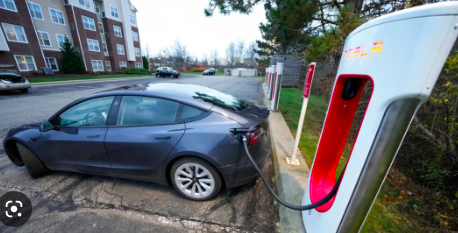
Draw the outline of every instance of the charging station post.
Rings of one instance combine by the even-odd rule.
[[[271,105],[271,111],[278,111],[278,107],[280,96],[282,82],[283,70],[284,64],[282,63],[277,63],[275,80],[273,80],[274,84],[274,88],[272,100]]]
[[[272,65],[270,69],[269,84],[268,94],[267,98],[268,100],[272,100],[273,96],[274,88],[274,82],[276,75],[276,65]]]
[[[304,120],[308,103],[308,101],[311,89],[312,80],[313,80],[314,73],[316,66],[316,64],[317,63],[313,62],[308,66],[305,81],[304,80],[303,96],[304,97],[301,112],[297,130],[296,135],[293,152],[291,158],[287,157],[286,158],[287,163],[293,165],[300,165],[300,163],[298,159],[297,158],[297,153],[303,125]]]

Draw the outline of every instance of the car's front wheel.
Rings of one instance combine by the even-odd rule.
[[[31,150],[21,143],[17,142],[16,144],[20,155],[31,177],[36,178],[43,176],[49,173],[50,173],[50,171],[44,164]]]
[[[173,186],[180,194],[186,198],[197,201],[203,201],[211,199],[218,194],[222,186],[222,180],[220,176],[213,166],[206,161],[196,158],[185,158],[179,160],[173,164],[170,172],[170,176]]]

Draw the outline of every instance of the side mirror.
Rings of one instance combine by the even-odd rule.
[[[40,127],[40,131],[42,132],[46,132],[51,130],[55,128],[54,127],[47,119]]]

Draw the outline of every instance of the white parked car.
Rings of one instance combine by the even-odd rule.
[[[23,93],[27,93],[29,88],[31,87],[31,86],[28,80],[18,74],[12,73],[0,73],[0,91],[19,90]]]

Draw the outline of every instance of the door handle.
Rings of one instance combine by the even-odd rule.
[[[167,140],[171,139],[171,136],[167,136],[165,137],[156,137],[155,139],[163,140]]]
[[[99,135],[88,135],[87,138],[98,138],[101,136]]]

